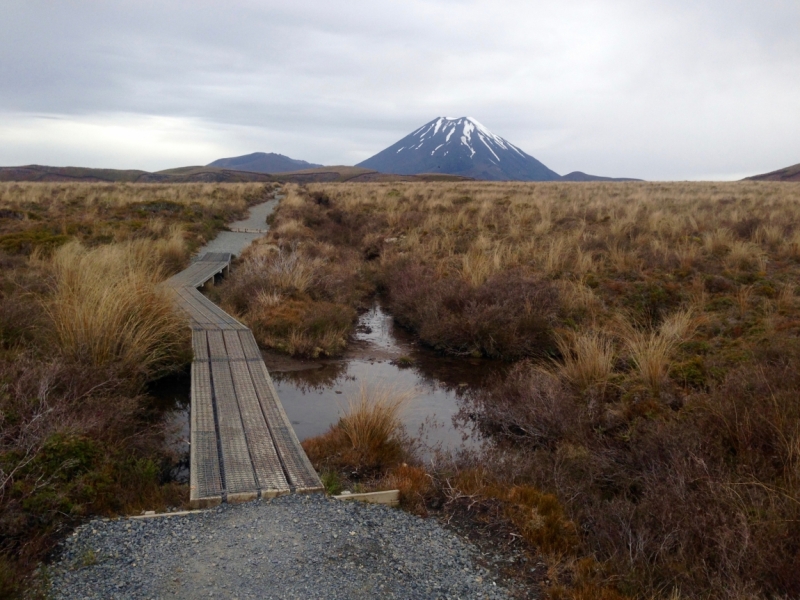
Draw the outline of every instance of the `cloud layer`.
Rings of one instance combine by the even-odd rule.
[[[3,0],[0,25],[0,165],[31,163],[154,169],[210,162],[216,158],[262,150],[326,164],[351,164],[367,158],[436,116],[473,116],[560,173],[577,170],[606,175],[666,179],[735,178],[800,162],[800,37],[796,32],[800,9],[796,0],[682,0],[645,2],[630,0],[496,0],[312,1],[148,2],[16,2]]]

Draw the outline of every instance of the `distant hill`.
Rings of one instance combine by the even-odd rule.
[[[484,180],[552,181],[559,179],[559,175],[531,156],[501,137],[493,133],[471,117],[453,118],[439,117],[421,127],[387,148],[356,166],[387,173],[402,175],[433,174],[446,174]]]
[[[585,182],[601,181],[610,182],[627,182],[644,181],[640,179],[630,178],[615,178],[591,175],[579,171],[575,171],[560,177],[560,181]]]
[[[53,167],[37,165],[15,167],[0,167],[0,182],[45,182],[176,183],[206,182],[213,183],[264,182],[322,183],[327,182],[359,182],[374,181],[383,182],[406,181],[465,181],[469,178],[440,174],[425,174],[406,176],[380,173],[376,171],[357,167],[345,166],[322,167],[272,174],[258,173],[204,166],[188,166],[153,172],[133,170],[98,169],[78,167]]]
[[[186,167],[153,173],[139,170],[98,169],[79,167],[55,167],[35,165],[16,167],[0,167],[0,181],[77,182],[94,182],[165,183],[204,182],[246,182],[250,181],[263,182],[275,181],[273,177],[260,173],[249,173],[233,170],[204,167]]]
[[[768,173],[745,178],[746,180],[763,181],[776,181],[795,182],[800,181],[800,164],[796,164],[796,165]]]
[[[409,181],[469,181],[469,178],[444,174],[436,174],[400,175],[383,173],[370,169],[348,166],[329,166],[283,173],[277,173],[271,174],[276,180],[303,184],[308,183],[339,182],[386,182]]]
[[[288,157],[280,154],[272,153],[257,152],[251,154],[235,157],[218,159],[209,164],[208,166],[228,169],[271,174],[289,172],[320,167],[324,165],[313,164],[306,161],[294,159]]]

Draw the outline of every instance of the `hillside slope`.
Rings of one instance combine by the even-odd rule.
[[[295,171],[321,167],[322,165],[315,164],[302,160],[293,159],[283,155],[275,153],[256,152],[251,154],[241,156],[226,158],[222,158],[214,161],[206,166],[237,170],[271,174]]]
[[[746,180],[761,181],[778,181],[795,182],[800,181],[800,163],[792,166],[777,170],[769,173],[752,176],[745,179]]]

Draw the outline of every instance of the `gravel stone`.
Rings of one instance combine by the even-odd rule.
[[[504,590],[493,583],[489,572],[473,563],[478,550],[431,519],[427,520],[384,506],[334,500],[321,494],[287,496],[237,505],[228,505],[189,515],[141,519],[96,520],[80,527],[62,544],[59,559],[49,570],[53,599],[159,599],[163,598],[310,599],[392,598],[415,599],[494,599],[509,598]]]

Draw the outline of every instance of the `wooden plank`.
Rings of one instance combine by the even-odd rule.
[[[269,424],[275,446],[282,459],[284,469],[289,483],[299,491],[312,491],[322,489],[321,481],[302,448],[279,400],[266,367],[262,361],[247,361],[247,365],[250,371],[264,416]]]
[[[226,324],[230,328],[241,329],[247,329],[244,325],[224,311],[197,290],[190,288],[185,288],[179,292],[191,305],[192,309],[209,322],[217,324],[221,327]]]
[[[168,280],[167,284],[172,287],[180,287],[190,285],[200,285],[215,275],[221,268],[214,263],[200,263],[196,262],[191,264],[188,268]],[[199,281],[201,283],[194,283]]]
[[[198,262],[203,262],[207,261],[212,262],[224,262],[230,264],[232,257],[232,253],[222,252],[209,252],[198,258]]]
[[[194,262],[185,270],[169,279],[166,283],[171,287],[182,287],[186,286],[199,287],[229,267],[229,263],[217,261],[213,262],[207,262]]]
[[[227,354],[231,361],[242,361],[246,360],[245,354],[240,337],[239,331],[231,330],[227,330],[222,333],[225,343]]]
[[[205,330],[192,330],[192,344],[194,359],[196,361],[208,361],[209,359],[207,340],[207,334]]]
[[[241,342],[244,354],[246,360],[256,360],[261,361],[263,358],[261,352],[251,331],[249,329],[245,330],[237,331]]]
[[[207,334],[209,358],[210,361],[225,361],[229,360],[222,331],[208,331]]]
[[[247,443],[249,450],[259,489],[263,491],[288,491],[290,487],[284,474],[280,458],[274,445],[270,432],[270,428],[264,418],[260,405],[246,362],[242,361],[229,362]]]
[[[257,491],[257,486],[233,384],[229,363],[225,361],[214,362],[213,357],[213,345],[209,332],[209,346],[212,359],[210,363],[214,397],[218,420],[219,441],[223,462],[223,477],[225,492],[229,495]]]
[[[333,498],[341,500],[353,500],[362,502],[395,506],[399,504],[400,494],[398,489],[392,490],[363,493],[345,493],[333,496]]]
[[[206,506],[221,500],[222,490],[222,480],[220,468],[216,429],[213,408],[209,364],[205,362],[194,362],[191,367],[192,386],[191,391],[190,472],[190,501],[193,506]]]
[[[188,305],[188,312],[193,321],[197,323],[214,325],[217,329],[241,329],[245,327],[211,302],[200,293],[192,288],[181,288],[179,293]]]

